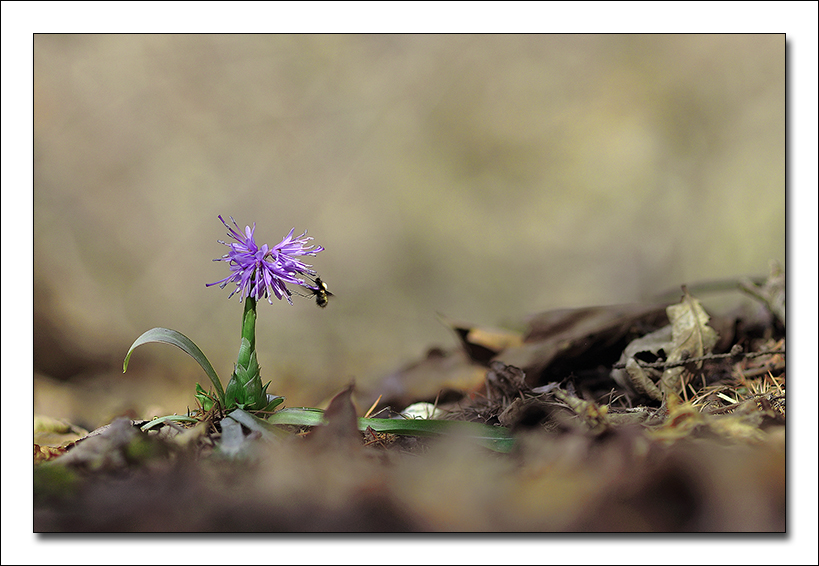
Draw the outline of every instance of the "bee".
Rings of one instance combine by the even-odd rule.
[[[317,275],[314,280],[315,289],[307,288],[313,295],[299,295],[306,297],[315,297],[316,303],[319,307],[323,308],[327,306],[329,297],[334,296],[328,289],[326,283]]]
[[[329,291],[325,282],[321,280],[321,278],[317,276],[315,279],[315,283],[318,289],[312,291],[315,297],[317,305],[322,308],[326,307],[328,303],[328,297],[333,296],[333,293],[329,292]]]

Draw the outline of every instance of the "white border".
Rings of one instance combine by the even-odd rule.
[[[36,32],[643,32],[784,32],[788,34],[790,105],[788,223],[788,270],[790,310],[789,371],[797,395],[789,395],[789,504],[788,537],[652,537],[506,536],[277,537],[245,537],[240,541],[210,537],[81,537],[44,541],[32,534],[30,408],[7,393],[2,399],[2,563],[78,563],[101,564],[151,560],[206,563],[251,560],[257,551],[260,561],[352,563],[388,561],[396,563],[478,563],[535,562],[676,563],[706,558],[709,563],[816,563],[817,501],[816,384],[817,296],[817,2],[604,2],[600,3],[484,2],[354,2],[346,3],[188,2],[2,2],[2,357],[2,375],[5,394],[12,377],[31,370],[32,220],[32,34]]]

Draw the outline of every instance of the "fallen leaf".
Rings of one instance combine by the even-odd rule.
[[[76,443],[74,447],[63,455],[55,459],[55,463],[80,467],[92,470],[107,470],[127,467],[126,450],[129,444],[142,434],[129,418],[117,418],[111,423],[97,429]]]
[[[377,407],[389,406],[398,411],[411,404],[422,401],[435,401],[442,392],[459,392],[472,391],[483,387],[487,368],[471,360],[461,348],[448,351],[433,347],[424,359],[409,365],[387,376],[370,387],[364,403],[368,405],[381,394],[382,400]]]
[[[672,339],[667,360],[670,363],[680,362],[689,357],[700,357],[711,352],[718,339],[717,333],[708,324],[710,317],[701,306],[700,302],[689,294],[687,288],[683,286],[684,296],[679,304],[670,306],[666,309],[672,328]],[[685,368],[680,366],[666,369],[661,379],[660,388],[664,393],[674,392],[679,393],[684,386],[682,375]],[[701,361],[696,365],[701,368]]]
[[[545,312],[532,318],[522,346],[506,349],[495,358],[499,361],[522,369],[526,373],[528,385],[535,386],[553,381],[546,374],[547,369],[560,360],[570,360],[576,367],[578,358],[583,360],[586,353],[608,348],[627,337],[631,333],[648,328],[652,330],[667,323],[665,305],[653,304],[626,304],[575,309],[563,309]]]
[[[352,382],[332,399],[324,413],[327,424],[314,427],[313,431],[310,436],[310,441],[313,445],[322,449],[331,448],[355,449],[361,446],[362,440],[358,425],[357,411],[352,401],[352,394],[355,387]]]
[[[499,328],[475,326],[469,323],[456,321],[439,314],[439,320],[454,331],[466,353],[473,361],[487,366],[492,358],[506,349],[520,346],[524,341],[521,333]]]

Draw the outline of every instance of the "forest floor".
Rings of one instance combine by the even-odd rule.
[[[122,418],[90,433],[56,419],[35,418],[34,457],[34,532],[43,532],[695,532],[786,532],[786,491],[784,275],[774,272],[768,280],[739,284],[757,299],[757,308],[711,318],[686,288],[678,302],[551,311],[532,318],[523,334],[448,322],[461,341],[457,350],[431,350],[427,356],[383,381],[384,394],[364,415],[354,406],[352,385],[333,398],[321,426],[270,425],[269,429],[238,421],[218,410],[194,414],[196,422],[149,422]],[[384,432],[358,424],[358,417],[402,419],[422,417],[482,423],[509,434],[507,440],[493,443],[471,432],[422,436]],[[413,383],[433,383],[421,392]]]

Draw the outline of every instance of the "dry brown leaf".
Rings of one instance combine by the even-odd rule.
[[[450,352],[435,348],[430,350],[425,358],[391,374],[369,387],[369,395],[366,395],[363,401],[367,406],[381,394],[382,400],[379,406],[389,406],[398,410],[418,401],[434,401],[442,391],[473,391],[485,386],[486,367],[471,360],[460,347]]]
[[[351,382],[346,388],[333,397],[324,414],[327,424],[315,427],[309,437],[312,444],[320,449],[328,449],[334,447],[348,450],[357,448],[362,444],[361,435],[358,429],[357,412],[352,400],[352,395],[355,384]]]
[[[480,327],[469,323],[453,320],[439,314],[438,316],[441,322],[453,330],[460,341],[465,351],[474,362],[487,365],[492,358],[504,350],[519,346],[523,343],[523,337],[521,333],[492,327]]]
[[[666,310],[672,329],[672,339],[667,360],[670,363],[680,362],[689,357],[700,357],[711,353],[718,339],[716,331],[708,325],[710,318],[697,299],[693,298],[688,292],[687,288],[683,286],[684,296],[679,304],[669,306]],[[685,368],[680,366],[666,369],[660,381],[660,388],[666,395],[670,392],[679,393],[684,386],[682,375]],[[696,367],[702,367],[700,362]]]
[[[504,350],[496,359],[510,365],[523,369],[527,376],[527,382],[533,386],[541,384],[544,371],[558,360],[578,359],[597,348],[604,348],[616,343],[638,327],[656,328],[668,323],[664,305],[654,304],[627,304],[575,309],[562,309],[541,313],[532,319],[523,345]]]

